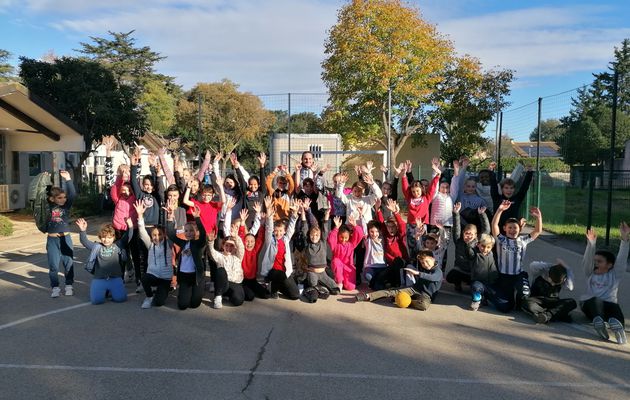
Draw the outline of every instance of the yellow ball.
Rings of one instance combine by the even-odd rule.
[[[409,294],[405,292],[401,292],[396,295],[395,299],[395,303],[398,307],[403,308],[408,308],[411,303],[411,298]]]

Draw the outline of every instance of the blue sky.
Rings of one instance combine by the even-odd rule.
[[[177,82],[188,89],[196,83],[228,78],[240,84],[242,89],[255,93],[324,92],[320,77],[326,31],[336,22],[336,12],[344,2],[329,0],[290,1],[286,0],[110,0],[106,2],[86,0],[0,0],[0,47],[11,52],[16,65],[18,56],[38,58],[51,51],[57,55],[73,55],[80,42],[89,40],[89,36],[107,36],[107,31],[127,32],[134,29],[138,45],[146,45],[168,57],[157,66],[158,71],[176,77]],[[591,73],[605,69],[612,56],[613,48],[630,35],[630,8],[627,1],[542,1],[418,0],[410,2],[419,7],[424,16],[453,41],[458,52],[478,56],[487,68],[500,67],[515,69],[517,78],[512,87],[511,101],[514,107],[534,101],[538,98],[578,87],[591,81]],[[561,102],[569,103],[570,96]]]

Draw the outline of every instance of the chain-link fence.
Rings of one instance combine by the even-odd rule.
[[[535,172],[535,178],[528,195],[528,205],[538,205],[543,213],[546,229],[559,233],[576,237],[583,235],[587,227],[595,228],[608,244],[610,237],[618,237],[618,222],[630,220],[630,122],[630,107],[627,90],[628,74],[611,74],[593,84],[545,97],[501,113],[496,151],[499,169],[502,173],[509,172],[517,160],[533,167]]]

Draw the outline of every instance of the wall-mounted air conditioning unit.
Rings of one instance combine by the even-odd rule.
[[[26,207],[26,190],[25,185],[15,184],[10,185],[0,185],[0,212],[16,210],[21,209]]]

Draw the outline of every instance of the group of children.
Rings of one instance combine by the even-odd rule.
[[[492,167],[479,173],[479,182],[467,176],[468,159],[454,160],[454,175],[450,181],[441,179],[440,161],[433,159],[431,180],[415,180],[410,160],[389,171],[382,166],[383,183],[374,178],[372,162],[355,168],[358,179],[347,189],[349,177],[345,172],[333,174],[331,183],[326,180],[327,165],[319,169],[311,152],[304,152],[293,173],[283,164],[266,173],[266,154],[258,156],[259,175],[249,175],[234,153],[229,156],[233,172],[220,171],[220,153],[213,158],[208,151],[198,171],[183,168],[175,156],[173,172],[164,158],[165,149],[148,157],[151,174],[140,177],[140,151],[133,153],[129,165],[119,165],[115,175],[111,155],[113,140],[107,137],[103,142],[107,153],[106,171],[114,207],[112,223],[100,227],[97,244],[86,239],[87,221],[77,220],[81,243],[91,252],[85,268],[93,275],[89,296],[93,304],[104,303],[109,296],[115,302],[126,301],[125,275],[136,282],[138,292],[145,291],[142,308],[165,305],[171,291],[176,290],[178,309],[196,308],[201,305],[208,271],[214,291],[213,308],[222,308],[224,300],[237,307],[248,301],[278,297],[313,302],[345,291],[355,291],[357,301],[372,301],[387,297],[420,310],[428,310],[446,279],[458,291],[470,285],[472,311],[490,303],[501,312],[523,309],[538,323],[569,320],[577,301],[558,297],[561,287],[573,290],[572,269],[560,261],[556,263],[534,262],[527,268],[523,265],[527,246],[542,233],[542,214],[535,206],[528,211],[536,221],[530,234],[521,233],[526,221],[518,216],[533,174],[529,168],[518,191],[510,177],[498,183]],[[587,293],[579,304],[600,337],[608,339],[607,322],[618,343],[625,343],[624,320],[616,295],[628,258],[630,227],[622,222],[619,255],[595,249],[595,233],[589,230],[583,268],[587,278]],[[48,256],[53,298],[60,295],[58,268],[61,260],[65,271],[65,295],[73,295],[73,257],[69,213],[75,193],[69,173],[61,172],[62,186],[49,189]],[[407,218],[402,217],[397,194],[400,178]],[[372,290],[356,292],[362,281]],[[446,258],[453,258],[453,267],[446,271]],[[446,254],[452,240],[455,252]]]

